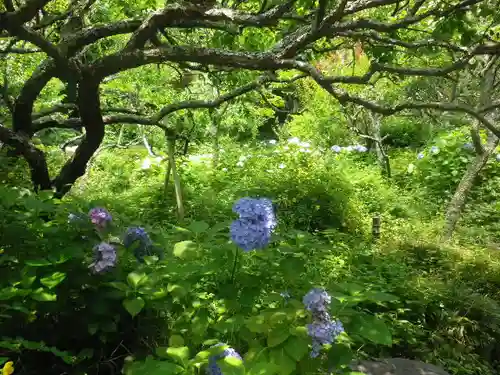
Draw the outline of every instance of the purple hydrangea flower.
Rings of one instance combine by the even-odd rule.
[[[117,261],[117,256],[115,248],[111,245],[107,243],[103,242],[94,247],[94,261],[89,267],[92,271],[96,273],[100,273],[105,271],[115,266]]]
[[[217,363],[218,360],[223,359],[227,357],[231,357],[236,358],[240,360],[243,360],[241,356],[234,349],[229,347],[224,350],[221,354],[212,356],[209,359],[208,367],[206,371],[208,375],[223,375],[222,371]],[[227,345],[222,343],[212,346],[212,348],[220,346]]]
[[[417,155],[417,159],[421,160],[422,159],[426,156],[423,154],[425,153],[421,152]]]
[[[328,306],[331,302],[331,298],[329,294],[323,289],[318,288],[314,288],[307,293],[303,298],[303,303],[308,311],[315,312],[325,312]]]
[[[432,146],[430,150],[431,153],[435,155],[436,154],[438,154],[440,150],[439,147],[435,146]]]
[[[91,222],[99,228],[105,228],[108,223],[112,221],[112,216],[106,209],[98,207],[94,208],[89,211],[89,216],[91,220]]]
[[[139,261],[143,261],[144,256],[151,255],[151,251],[153,244],[148,234],[143,227],[131,227],[126,230],[124,235],[123,242],[124,246],[129,249],[133,247],[135,256]]]
[[[321,350],[322,345],[327,344],[332,344],[339,334],[343,332],[344,330],[342,323],[339,321],[332,321],[330,319],[322,321],[317,320],[307,326],[308,334],[312,339],[312,350],[310,356],[315,359],[319,354]]]
[[[335,145],[331,147],[330,150],[336,153],[340,153],[342,151],[342,147],[337,145]]]

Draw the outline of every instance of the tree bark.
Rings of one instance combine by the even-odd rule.
[[[17,134],[12,131],[11,130],[0,125],[0,141],[5,144],[11,147],[16,155],[22,155],[28,163],[30,169],[33,186],[35,191],[44,190],[51,190],[51,183],[46,159],[44,153],[33,145],[30,141],[28,137],[26,137],[21,134]]]
[[[167,136],[167,143],[169,163],[171,170],[172,175],[175,189],[175,193],[177,206],[178,216],[181,221],[184,219],[184,208],[183,204],[181,184],[180,177],[177,172],[174,153],[175,153],[175,138]]]
[[[486,164],[489,158],[499,142],[498,138],[494,141],[490,143],[492,144],[485,148],[483,153],[477,155],[467,169],[458,186],[450,202],[449,202],[445,217],[445,225],[443,233],[443,240],[450,240],[460,218],[468,196],[473,187],[477,177],[482,169]]]
[[[497,134],[494,134],[489,128],[486,145],[482,147],[479,131],[479,121],[476,126],[470,130],[476,152],[476,156],[472,162],[468,167],[448,205],[445,217],[445,225],[443,231],[443,239],[446,241],[451,238],[461,215],[469,194],[472,189],[479,174],[498,145],[500,140]],[[494,56],[486,57],[485,63],[485,67],[480,76],[480,84],[479,107],[485,107],[491,104],[495,86],[498,57]],[[492,113],[487,120],[496,120]]]
[[[100,106],[99,85],[99,81],[94,79],[92,76],[88,77],[83,76],[82,80],[79,84],[78,104],[82,122],[85,129],[85,136],[82,142],[76,150],[72,158],[64,165],[59,174],[54,181],[54,186],[56,189],[56,197],[60,198],[66,194],[77,179],[85,174],[86,169],[88,162],[100,146],[105,134],[105,125],[102,116]]]

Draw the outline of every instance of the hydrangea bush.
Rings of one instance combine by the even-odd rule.
[[[203,371],[209,374],[264,373],[290,375],[346,368],[352,357],[351,346],[354,350],[368,341],[390,346],[392,336],[381,320],[363,318],[352,324],[353,308],[364,301],[363,295],[341,297],[308,283],[309,265],[303,261],[314,252],[316,260],[328,256],[329,248],[314,247],[313,242],[302,244],[295,237],[280,235],[275,207],[270,199],[261,197],[243,197],[233,204],[236,225],[209,225],[203,222],[192,222],[184,228],[177,227],[167,243],[155,243],[154,230],[133,226],[121,229],[108,210],[101,207],[91,210],[88,217],[64,206],[50,206],[56,217],[50,228],[54,236],[45,243],[47,226],[37,222],[41,241],[33,241],[33,249],[41,246],[39,253],[30,253],[17,260],[24,268],[14,268],[9,278],[17,276],[20,282],[9,303],[13,307],[24,306],[31,321],[22,329],[36,331],[40,341],[20,341],[14,338],[5,352],[6,369],[17,367],[21,348],[50,353],[61,359],[61,364],[55,367],[53,373],[104,366],[99,359],[104,353],[110,358],[118,352],[125,357],[136,350],[138,354],[125,360],[124,374],[190,374]],[[14,323],[9,331],[7,321],[0,322],[4,335],[22,336]],[[0,261],[10,265],[10,257],[15,257],[15,246],[7,247]],[[5,282],[0,289],[0,296],[14,291]],[[164,248],[164,259],[160,259],[154,248]],[[67,335],[53,337],[52,332],[63,329]],[[148,345],[133,348],[140,341],[148,340]],[[66,234],[58,240],[56,229]],[[240,259],[237,269],[233,259]],[[68,248],[64,242],[76,244]],[[41,210],[38,204],[31,209]]]

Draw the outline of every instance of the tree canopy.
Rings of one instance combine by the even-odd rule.
[[[496,1],[471,0],[442,2],[421,0],[330,1],[326,0],[266,1],[146,1],[122,5],[114,2],[29,0],[22,2],[4,0],[0,20],[1,54],[12,59],[25,54],[35,54],[40,61],[20,88],[12,89],[6,74],[3,87],[3,101],[12,114],[12,127],[0,126],[0,140],[26,159],[30,166],[35,189],[55,189],[61,197],[85,171],[88,162],[103,140],[105,126],[114,122],[161,126],[169,133],[175,130],[162,120],[172,112],[190,108],[211,108],[270,83],[285,83],[308,77],[342,104],[353,103],[385,116],[411,109],[424,109],[462,112],[474,118],[495,135],[500,137],[500,129],[488,120],[486,115],[500,105],[494,102],[485,107],[447,101],[414,101],[405,97],[389,100],[376,100],[356,89],[359,84],[374,89],[387,80],[395,82],[422,77],[453,79],[453,74],[471,65],[481,56],[500,53],[500,43],[495,40],[498,18]],[[256,73],[239,76],[235,85],[213,100],[174,101],[154,112],[140,114],[117,108],[106,108],[101,103],[110,95],[101,91],[102,84],[120,74],[151,64],[182,70],[181,84],[189,84],[189,73],[204,72],[251,71]],[[44,155],[30,140],[35,133],[46,128],[74,128],[82,126],[86,134],[74,155],[54,178],[50,177]],[[66,84],[65,100],[39,112],[34,111],[35,101],[53,78]],[[339,70],[334,61],[341,55],[341,51],[366,56],[361,67],[348,74]],[[319,60],[331,60],[327,66],[318,65]]]

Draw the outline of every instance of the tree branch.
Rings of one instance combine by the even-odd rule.
[[[23,136],[15,133],[11,130],[1,125],[0,126],[0,141],[13,149],[16,155],[22,155],[25,159],[30,167],[31,175],[35,191],[42,190],[47,190],[51,189],[51,182],[49,176],[48,167],[43,152],[35,147],[29,140],[29,138]]]

